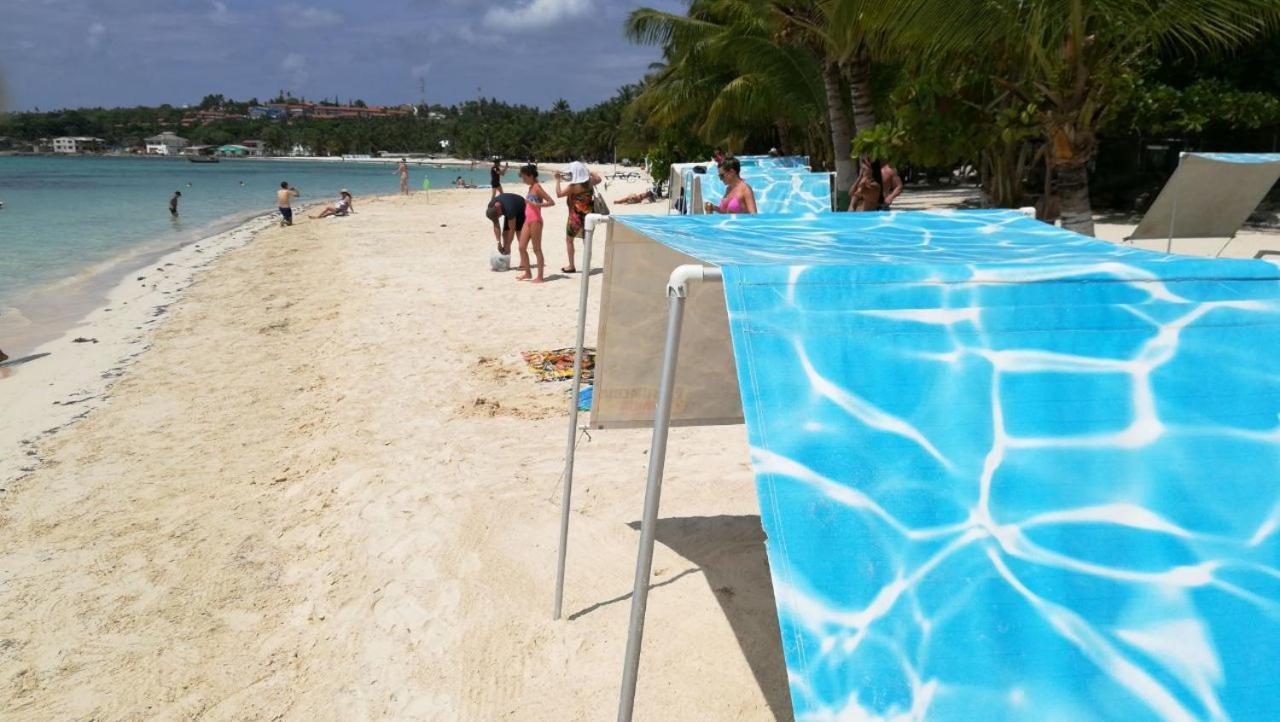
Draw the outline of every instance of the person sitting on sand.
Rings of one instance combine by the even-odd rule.
[[[556,196],[565,198],[568,209],[568,221],[566,227],[566,244],[569,263],[560,270],[565,273],[576,273],[574,261],[574,239],[585,234],[585,220],[587,215],[593,212],[594,204],[595,187],[603,182],[603,178],[590,170],[583,162],[574,162],[569,165],[567,173],[556,173]],[[568,180],[568,186],[562,186],[562,180]]]
[[[454,186],[457,188],[466,188],[467,186],[462,176],[458,175],[454,182]]]
[[[651,202],[655,200],[655,195],[654,190],[650,189],[643,192],[622,197],[614,200],[614,204],[637,204],[647,202]]]
[[[343,189],[340,193],[339,198],[336,203],[328,206],[318,215],[308,216],[313,219],[318,219],[333,216],[345,216],[354,212],[353,198],[347,190]]]
[[[709,214],[713,213],[732,214],[754,214],[758,212],[753,190],[740,176],[741,164],[737,158],[727,157],[718,167],[717,171],[719,177],[726,187],[726,191],[718,206],[706,201],[704,211]]]
[[[492,223],[493,231],[499,254],[504,255],[509,255],[512,242],[516,233],[523,231],[525,220],[526,199],[520,196],[512,193],[502,193],[492,198],[486,207],[486,216]],[[499,228],[499,219],[502,219],[502,226]]]

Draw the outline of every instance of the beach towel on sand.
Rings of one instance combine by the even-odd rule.
[[[521,354],[531,372],[535,374],[540,382],[571,380],[573,375],[574,348],[564,348],[547,351],[528,351]],[[591,383],[594,376],[595,349],[586,348],[581,373],[581,382]]]

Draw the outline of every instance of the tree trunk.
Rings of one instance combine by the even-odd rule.
[[[871,61],[864,47],[849,61],[845,65],[845,71],[850,87],[854,118],[854,125],[857,132],[865,131],[875,127],[876,121],[873,100],[871,77]]]
[[[847,195],[853,182],[852,141],[852,130],[846,113],[840,68],[835,62],[826,61],[823,70],[834,164],[836,172],[836,187],[838,195]]]
[[[1065,229],[1090,236],[1094,236],[1094,224],[1089,193],[1089,186],[1087,164],[1084,160],[1074,159],[1066,162],[1060,161],[1055,163],[1056,191],[1059,203],[1061,223]]]

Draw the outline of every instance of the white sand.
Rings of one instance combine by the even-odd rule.
[[[205,272],[142,343],[148,345],[86,418],[36,444],[44,464],[0,495],[0,713],[4,719],[282,719],[599,720],[614,715],[634,563],[648,436],[645,430],[599,432],[581,448],[566,606],[574,621],[550,622],[566,386],[533,383],[517,352],[572,344],[578,276],[535,287],[486,270],[492,236],[481,214],[487,189],[363,202],[358,216],[266,230]],[[773,720],[769,700],[786,714],[785,681],[742,428],[682,429],[673,434],[659,548],[638,709],[641,719],[724,719]],[[563,264],[563,205],[548,212],[549,265]],[[114,331],[94,320],[77,332],[107,343]],[[37,361],[0,383],[4,390],[39,373]],[[614,183],[610,197],[642,186]]]
[[[82,419],[33,443],[18,465],[39,465],[0,495],[0,719],[260,719],[597,720],[613,718],[616,704],[649,436],[648,430],[594,432],[579,454],[565,621],[550,622],[567,384],[536,384],[519,359],[519,351],[572,345],[578,276],[535,286],[486,270],[492,238],[481,212],[487,189],[362,201],[357,216],[262,230],[248,245],[244,231],[201,249],[227,249],[220,262],[202,271],[201,258],[180,259],[154,291],[126,282],[112,298],[112,312],[96,312],[73,332],[101,343],[56,346],[54,356],[0,380],[0,443]],[[672,432],[637,709],[644,720],[765,720],[790,717],[784,670],[742,427],[680,428]],[[563,265],[562,204],[547,213],[548,266]],[[151,326],[115,315],[124,304],[146,308],[183,297]],[[656,212],[666,204],[615,207],[615,211]],[[643,188],[619,183],[609,189],[609,198]],[[51,402],[97,397],[68,407]]]

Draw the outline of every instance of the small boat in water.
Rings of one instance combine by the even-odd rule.
[[[194,156],[189,156],[188,160],[193,163],[218,163],[219,159],[215,156],[209,155],[202,155],[198,156],[192,155]]]

